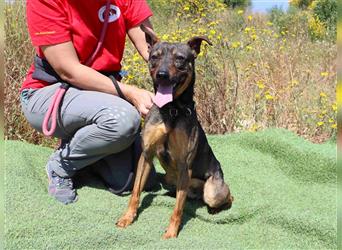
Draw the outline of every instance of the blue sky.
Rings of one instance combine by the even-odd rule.
[[[253,11],[262,12],[266,11],[271,8],[276,6],[284,9],[285,10],[287,9],[288,5],[288,0],[252,0],[252,9]]]

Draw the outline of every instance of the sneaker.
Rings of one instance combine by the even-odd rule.
[[[48,178],[48,193],[56,199],[66,205],[77,201],[77,196],[75,188],[74,190],[72,179],[58,176],[47,164],[46,170]]]

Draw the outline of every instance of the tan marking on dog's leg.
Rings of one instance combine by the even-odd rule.
[[[169,225],[166,231],[163,236],[163,239],[175,238],[177,236],[182,217],[184,207],[190,182],[192,171],[190,170],[183,169],[178,176],[177,185],[176,203],[172,216],[171,216]]]
[[[150,152],[155,151],[156,145],[163,142],[168,132],[168,129],[164,123],[157,123],[159,124],[148,125],[144,128],[143,133],[143,147],[144,151],[146,151]]]

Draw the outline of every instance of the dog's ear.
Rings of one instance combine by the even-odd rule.
[[[212,44],[209,40],[208,37],[204,36],[196,36],[192,38],[188,41],[188,43],[189,47],[196,52],[197,56],[200,52],[200,49],[202,41],[206,41],[209,45],[213,45]]]
[[[150,48],[154,46],[158,41],[159,43],[159,38],[157,36],[151,28],[146,26],[142,24],[141,26],[140,24],[140,28],[145,32],[146,43],[147,42],[150,47]]]

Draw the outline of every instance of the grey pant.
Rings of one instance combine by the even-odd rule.
[[[66,93],[62,102],[57,123],[57,127],[54,136],[68,141],[63,146],[52,154],[48,163],[51,168],[59,175],[63,177],[69,177],[74,176],[75,172],[103,158],[107,159],[114,164],[121,162],[131,164],[129,159],[125,160],[129,155],[128,147],[132,144],[136,137],[139,130],[140,122],[140,116],[137,110],[128,102],[116,96],[100,92],[81,90],[71,86]],[[61,83],[57,83],[37,90],[30,90],[22,93],[22,109],[26,118],[33,128],[40,131],[45,114],[47,111],[53,95]]]

